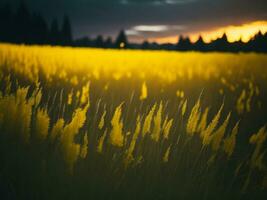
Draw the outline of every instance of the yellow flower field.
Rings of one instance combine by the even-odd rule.
[[[36,199],[66,199],[70,198],[113,199],[265,199],[267,192],[267,160],[266,156],[267,140],[267,58],[266,54],[244,53],[237,54],[225,53],[205,53],[189,52],[185,53],[158,51],[118,50],[96,49],[0,44],[0,164],[0,178],[10,184],[8,189],[19,198]]]

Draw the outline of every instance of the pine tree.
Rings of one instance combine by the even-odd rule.
[[[115,47],[118,48],[127,48],[128,46],[128,40],[126,35],[124,31],[125,30],[121,30],[115,42]]]
[[[71,45],[72,43],[72,30],[69,18],[66,14],[64,17],[62,28],[61,31],[61,41],[62,45]]]

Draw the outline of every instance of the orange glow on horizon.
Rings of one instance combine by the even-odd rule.
[[[192,42],[196,42],[199,37],[199,35],[201,35],[204,41],[208,43],[209,42],[216,39],[221,37],[225,32],[226,34],[229,42],[233,42],[237,41],[241,39],[244,42],[248,42],[254,35],[260,31],[264,34],[267,32],[267,21],[257,21],[249,23],[248,23],[237,26],[227,26],[212,30],[201,31],[197,33],[188,33],[183,35],[189,36],[189,37]],[[164,43],[177,43],[178,41],[178,36],[171,36],[169,37],[155,38],[151,38],[147,41],[152,42],[156,42],[161,44]]]

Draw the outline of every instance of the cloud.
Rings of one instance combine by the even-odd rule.
[[[161,32],[166,31],[168,30],[168,26],[164,25],[141,25],[133,27],[134,30],[140,32]]]
[[[141,34],[137,31],[133,30],[130,29],[125,31],[126,35],[131,36],[138,36]]]
[[[184,26],[180,25],[137,25],[139,26],[134,26],[132,29],[139,32],[161,32],[173,30],[184,30],[185,28]]]
[[[165,0],[164,2],[167,4],[183,4],[192,3],[198,0]]]
[[[140,3],[154,5],[167,5],[182,4],[186,4],[195,2],[198,0],[120,0],[120,3],[124,5],[135,4]]]
[[[148,33],[161,34],[167,34],[171,32],[177,32],[186,30],[186,27],[182,25],[136,25],[138,26],[134,26],[129,29],[126,30],[126,34],[129,36],[141,36]]]

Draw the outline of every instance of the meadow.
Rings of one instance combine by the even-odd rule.
[[[252,53],[207,53],[96,49],[0,44],[0,191],[3,199],[227,199],[267,199],[267,126],[267,55]]]

